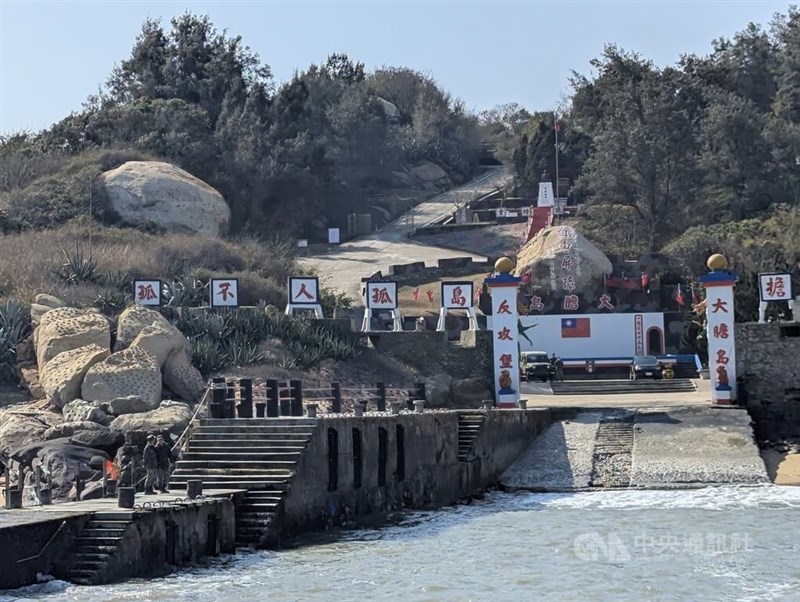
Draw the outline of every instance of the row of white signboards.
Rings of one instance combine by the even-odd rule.
[[[398,290],[397,283],[393,281],[366,281],[364,285],[364,296],[366,308],[374,310],[394,310],[398,308]],[[319,280],[315,277],[293,277],[288,278],[288,304],[295,306],[314,306],[320,304]],[[472,307],[474,296],[474,283],[466,281],[449,281],[441,283],[441,292],[442,306],[446,309],[466,309]],[[239,307],[238,278],[215,278],[209,282],[209,303],[211,307]],[[135,280],[133,286],[133,297],[136,304],[148,306],[161,306],[163,283],[158,280]],[[419,287],[413,293],[419,301]]]

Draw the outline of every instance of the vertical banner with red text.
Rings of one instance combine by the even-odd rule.
[[[519,278],[502,274],[486,280],[491,294],[492,312],[494,384],[497,408],[519,408],[520,390],[519,343],[519,321],[517,305]]]
[[[709,375],[712,388],[712,402],[717,405],[728,405],[736,400],[736,365],[734,331],[734,286],[737,278],[729,273],[712,272],[708,275],[700,278],[706,289],[706,305]]]

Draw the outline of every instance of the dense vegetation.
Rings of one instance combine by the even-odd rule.
[[[797,232],[800,225],[800,12],[792,8],[786,15],[777,16],[767,31],[752,24],[731,39],[716,40],[709,56],[685,55],[676,66],[660,68],[636,54],[610,45],[592,64],[593,76],[573,75],[571,103],[559,117],[561,173],[574,179],[573,195],[585,205],[578,226],[606,251],[630,257],[646,252],[666,251],[684,260],[688,274],[699,274],[710,251],[725,251],[742,277],[743,314],[754,318],[756,271],[795,270],[800,254]],[[532,114],[514,144],[512,162],[522,187],[535,187],[544,171],[554,176],[554,116],[550,113]]]
[[[49,227],[87,211],[89,185],[95,175],[130,158],[151,157],[175,163],[220,190],[231,207],[233,233],[249,232],[255,234],[292,231],[303,235],[348,212],[363,210],[370,196],[393,185],[393,172],[426,159],[438,163],[456,182],[471,175],[478,160],[478,120],[429,77],[405,68],[384,68],[368,73],[362,64],[337,53],[297,74],[291,81],[276,88],[267,65],[239,39],[217,31],[208,18],[186,14],[172,21],[170,30],[153,20],[146,21],[129,57],[115,68],[102,92],[88,100],[83,111],[76,112],[42,133],[13,135],[0,141],[0,224],[4,231]],[[103,213],[102,197],[94,204],[97,217],[114,220]]]

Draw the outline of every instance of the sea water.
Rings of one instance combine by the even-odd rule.
[[[161,578],[94,587],[80,587],[59,580],[0,594],[0,600],[94,601],[226,601],[234,602],[287,600],[354,601],[382,600],[425,601],[475,600],[634,601],[800,601],[800,488],[766,487],[716,487],[683,491],[605,491],[569,494],[491,493],[483,501],[427,512],[408,512],[396,523],[380,529],[341,531],[303,540],[289,550],[238,553]]]

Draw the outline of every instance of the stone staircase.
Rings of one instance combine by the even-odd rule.
[[[662,393],[693,392],[697,390],[692,380],[685,379],[673,379],[651,380],[638,379],[640,380],[573,380],[561,382],[551,382],[551,388],[554,395],[631,394]]]
[[[107,577],[106,568],[108,561],[113,555],[124,536],[126,530],[133,520],[134,514],[129,511],[101,512],[93,514],[89,522],[80,533],[71,552],[72,559],[67,576],[69,581],[82,585],[96,585],[104,582]]]
[[[457,456],[460,461],[466,461],[473,444],[485,420],[485,413],[459,413],[458,418],[458,449]]]
[[[280,512],[282,499],[288,489],[297,463],[312,436],[317,419],[283,417],[264,419],[201,419],[193,428],[186,447],[177,463],[170,481],[173,488],[185,488],[187,480],[196,479],[202,480],[204,489],[244,489],[248,492],[236,511],[237,526],[236,541],[240,544],[259,544],[275,524],[276,515]]]

